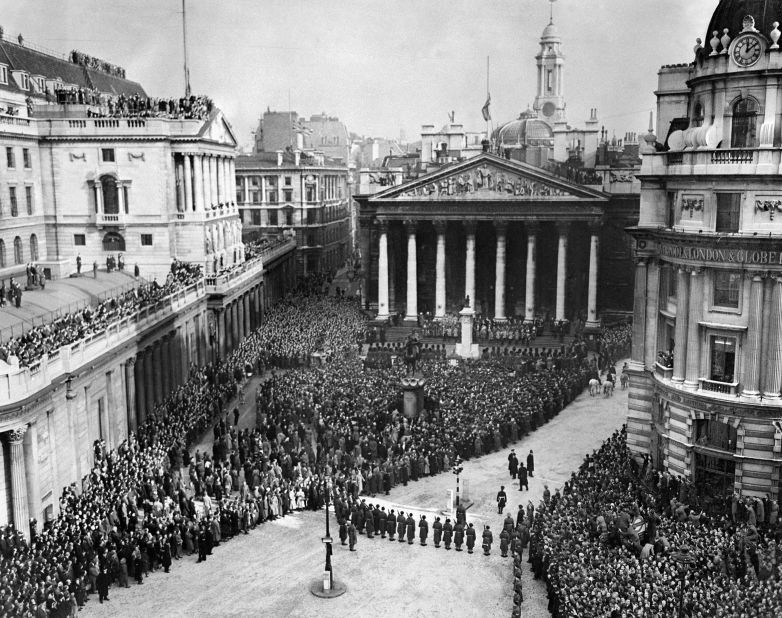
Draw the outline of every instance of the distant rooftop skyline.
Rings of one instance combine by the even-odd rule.
[[[466,0],[397,0],[389,3],[348,0],[327,3],[314,0],[231,0],[187,0],[190,77],[193,92],[211,96],[233,125],[241,144],[247,145],[264,110],[293,110],[306,117],[323,112],[340,118],[351,133],[396,138],[402,129],[410,141],[418,140],[421,124],[444,125],[451,110],[468,131],[486,128],[480,112],[486,98],[486,56],[490,57],[491,114],[495,125],[513,119],[533,101],[536,89],[535,61],[540,35],[550,19],[547,0],[493,0],[489,4]],[[654,110],[657,72],[661,65],[691,61],[696,36],[702,38],[718,0],[557,0],[553,17],[563,42],[568,123],[580,126],[596,106],[601,124],[618,136],[647,127],[649,111]],[[15,41],[20,31],[27,42],[67,54],[74,48],[126,68],[128,78],[140,82],[151,96],[180,96],[184,93],[181,0],[127,0],[107,3],[96,0],[29,0],[6,7],[0,22],[8,39]]]

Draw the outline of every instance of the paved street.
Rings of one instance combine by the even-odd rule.
[[[488,522],[496,534],[492,556],[436,549],[432,543],[424,547],[361,537],[355,554],[338,545],[334,548],[333,565],[336,578],[347,585],[347,594],[335,599],[318,599],[309,592],[309,584],[323,572],[325,552],[320,540],[324,533],[325,513],[302,512],[260,526],[245,537],[234,539],[216,549],[205,564],[197,564],[194,556],[174,563],[170,574],[154,573],[140,587],[132,583],[128,590],[111,588],[111,601],[100,606],[94,594],[81,616],[303,616],[375,617],[510,616],[512,605],[512,572],[510,558],[500,558],[498,539],[501,517],[496,513],[495,497],[501,483],[506,485],[511,513],[515,513],[519,503],[541,500],[544,482],[554,493],[588,453],[625,420],[627,399],[626,391],[617,391],[613,399],[591,398],[585,393],[545,426],[513,445],[521,460],[533,448],[536,460],[536,474],[530,481],[530,491],[520,494],[507,475],[507,450],[466,462],[463,476],[474,504],[467,515],[479,530]],[[428,520],[446,505],[447,490],[455,487],[453,474],[443,474],[394,489],[382,504],[426,514]],[[527,567],[525,552],[523,617],[548,616],[545,587],[533,579]],[[240,425],[252,423],[252,391],[249,386]],[[332,534],[337,533],[332,513]]]

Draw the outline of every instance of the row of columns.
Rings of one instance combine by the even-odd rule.
[[[259,283],[229,303],[222,309],[217,311],[217,320],[219,351],[221,357],[226,357],[254,330],[260,326],[263,300],[262,287]]]
[[[233,157],[211,154],[189,153],[175,153],[174,157],[176,169],[177,187],[177,207],[180,212],[202,211],[207,208],[214,208],[221,204],[232,203],[236,202],[235,189],[235,161]]]
[[[750,280],[747,333],[742,356],[742,395],[778,400],[782,389],[782,277],[758,272],[751,272],[747,275]],[[703,267],[680,267],[677,272],[677,288],[675,332],[676,349],[672,380],[680,383],[686,388],[694,390],[700,386],[702,359],[702,335],[701,326],[705,293],[705,273]],[[654,315],[647,315],[647,320],[656,319]]]
[[[416,234],[417,221],[408,220],[404,222],[407,237],[407,306],[405,320],[418,320],[417,291],[418,275]],[[495,221],[496,241],[495,285],[495,320],[505,321],[505,284],[507,221]],[[378,319],[388,319],[390,315],[389,298],[389,272],[388,231],[389,221],[381,219],[379,233],[378,283]],[[446,222],[439,221],[434,223],[437,235],[436,260],[435,318],[444,318],[446,305]],[[566,267],[569,223],[558,223],[557,286],[555,320],[565,321],[566,284],[567,274]],[[535,318],[535,297],[536,256],[538,225],[528,224],[525,313],[525,321],[533,322]],[[591,227],[588,306],[587,326],[595,327],[599,325],[597,313],[597,292],[599,245],[598,229],[596,225]],[[475,267],[476,253],[475,242],[476,222],[465,220],[465,295],[470,307],[474,309],[475,297]]]

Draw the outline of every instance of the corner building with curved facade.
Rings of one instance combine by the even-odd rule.
[[[640,222],[630,232],[634,238],[636,259],[633,338],[627,442],[637,454],[649,454],[654,465],[702,484],[716,497],[735,491],[743,495],[778,497],[782,459],[782,134],[782,54],[776,22],[782,21],[782,0],[722,0],[716,8],[702,46],[696,45],[693,63],[664,67],[659,71],[657,145],[649,135],[642,163]]]

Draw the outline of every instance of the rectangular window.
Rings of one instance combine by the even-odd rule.
[[[315,202],[317,198],[316,187],[317,186],[309,184],[311,185],[306,185],[305,192],[305,198],[307,202]]]
[[[25,186],[25,193],[27,212],[28,216],[33,214],[33,194],[31,186]]]
[[[553,89],[553,85],[552,82],[553,72],[550,68],[546,73],[547,77],[547,89],[550,93]]]
[[[6,151],[7,167],[10,169],[15,168],[15,156],[14,151],[12,147],[6,147]]]
[[[310,225],[317,224],[317,214],[318,216],[317,210],[313,209],[308,209],[307,212],[307,223]]]
[[[739,309],[739,301],[741,290],[741,281],[742,277],[740,272],[720,270],[715,270],[713,273],[713,305],[717,307],[725,307],[735,309]]]
[[[262,202],[261,194],[262,196],[261,187],[261,178],[257,176],[252,176],[254,177],[250,177],[249,186],[249,201],[254,204],[258,204]]]
[[[293,190],[291,189],[283,189],[284,199],[285,202],[292,202],[293,200]]]
[[[285,210],[285,221],[286,221],[285,225],[288,226],[293,226],[293,212],[292,208],[288,208],[286,209]]]
[[[21,89],[24,90],[29,90],[30,86],[29,79],[29,75],[25,73],[21,73],[20,78],[21,76]]]
[[[266,184],[266,190],[265,201],[270,204],[277,204],[278,200],[277,177],[275,176],[265,176]]]
[[[275,228],[278,224],[278,213],[277,209],[272,209],[268,210],[268,217],[269,225],[271,226],[275,226]]]
[[[254,209],[251,211],[252,221],[252,225],[259,226],[261,225],[261,211],[258,209]]]
[[[729,383],[733,383],[735,374],[736,348],[736,341],[735,337],[714,336],[710,336],[710,379],[714,381]]]
[[[23,148],[23,160],[24,168],[27,169],[31,169],[31,163],[30,150],[27,148]]]
[[[716,193],[717,202],[716,225],[715,230],[718,232],[734,233],[739,231],[739,224],[741,201],[741,194],[737,193]]]
[[[18,216],[18,207],[16,189],[15,187],[9,187],[9,198],[11,209],[11,215],[14,217]]]
[[[141,245],[144,246],[152,246],[153,244],[153,238],[152,234],[141,234]]]
[[[74,234],[74,245],[77,246],[86,246],[86,235],[84,234]]]
[[[108,162],[112,163],[115,162],[115,150],[112,148],[101,148],[101,156],[102,162]]]
[[[292,177],[290,176],[285,176],[284,178],[284,182],[285,186],[291,186],[292,184]]]
[[[0,84],[7,85],[8,81],[8,71],[7,66],[3,65],[1,66],[0,67]]]

